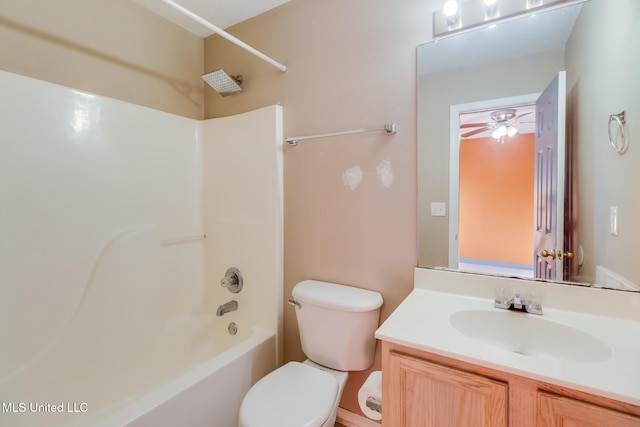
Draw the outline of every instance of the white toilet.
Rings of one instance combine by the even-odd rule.
[[[295,300],[289,301],[296,306],[296,313],[303,352],[309,359],[302,363],[290,362],[267,375],[255,384],[245,396],[241,405],[239,419],[240,427],[334,427],[339,403],[348,375],[347,371],[356,371],[368,369],[373,362],[376,342],[373,334],[378,326],[382,296],[377,292],[325,282],[307,280],[296,284],[292,293]]]

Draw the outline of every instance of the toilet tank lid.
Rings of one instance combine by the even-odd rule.
[[[333,283],[311,280],[304,280],[296,285],[293,289],[292,294],[295,299],[302,303],[307,302],[312,304],[342,311],[361,312],[366,312],[378,309],[382,306],[383,302],[381,294],[377,292]]]

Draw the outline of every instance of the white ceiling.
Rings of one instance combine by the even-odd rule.
[[[176,3],[218,27],[224,29],[265,12],[286,3],[291,0],[172,0]],[[197,35],[204,38],[214,34],[211,30],[192,20],[165,3],[161,0],[135,0],[136,2]]]

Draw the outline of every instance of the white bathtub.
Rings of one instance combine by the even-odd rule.
[[[243,397],[253,384],[276,367],[276,339],[274,333],[260,328],[240,327],[236,336],[228,335],[224,318],[203,318],[181,326],[164,348],[166,353],[159,357],[151,357],[149,363],[154,365],[152,370],[140,365],[139,376],[135,370],[124,376],[117,371],[86,376],[81,397],[69,398],[70,394],[62,389],[49,394],[50,398],[34,397],[34,392],[23,393],[21,397],[10,399],[3,397],[4,408],[0,416],[0,425],[22,426],[117,427],[123,426],[136,427],[237,427],[238,412]],[[12,388],[17,389],[25,385],[30,388],[39,380],[25,376],[17,379]],[[49,405],[36,410],[35,404]],[[7,401],[13,403],[13,411],[6,405]]]
[[[114,427],[118,426],[139,427],[236,427],[238,423],[238,413],[242,399],[251,386],[258,380],[276,368],[276,355],[275,334],[262,329],[253,328],[248,336],[243,337],[242,341],[234,346],[192,368],[165,384],[113,411],[75,425],[89,425],[97,427]],[[229,341],[225,335],[221,341]]]

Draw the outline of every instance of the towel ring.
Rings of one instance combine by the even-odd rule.
[[[624,128],[626,123],[626,111],[622,111],[622,112],[618,114],[614,114],[609,116],[608,127],[608,133],[610,142],[614,150],[620,154],[622,154],[626,151],[627,147],[627,141],[625,132]],[[616,123],[613,132],[612,130],[612,123]],[[619,140],[623,140],[620,142]]]

